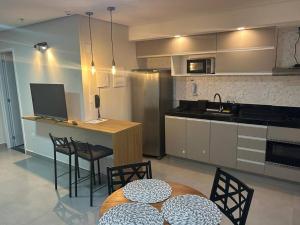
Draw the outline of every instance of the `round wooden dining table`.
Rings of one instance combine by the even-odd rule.
[[[127,199],[126,199],[123,193],[123,188],[121,188],[109,195],[103,203],[99,210],[99,215],[101,216],[111,208],[120,204],[133,202]],[[170,197],[170,198],[175,196],[188,194],[195,195],[199,195],[199,196],[207,198],[206,196],[199,191],[191,187],[181,184],[173,182],[167,182],[172,188],[172,193]],[[151,205],[161,211],[162,204],[164,203],[164,201],[162,202],[151,204]],[[167,221],[163,224],[168,225]]]

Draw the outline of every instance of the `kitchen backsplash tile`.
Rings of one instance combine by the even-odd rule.
[[[207,99],[212,101],[215,93],[220,93],[224,101],[233,101],[241,103],[260,104],[266,104],[284,106],[291,106],[300,107],[300,76],[291,77],[257,76],[222,76],[218,77],[176,77],[175,80],[175,100],[190,100]],[[197,96],[193,96],[193,83],[197,83]]]

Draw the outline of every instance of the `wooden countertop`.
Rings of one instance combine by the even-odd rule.
[[[94,131],[104,133],[111,134],[115,134],[131,128],[137,126],[141,125],[141,123],[126,121],[117,120],[109,119],[106,121],[95,124],[85,123],[87,122],[81,121],[75,121],[79,124],[78,125],[74,125],[73,126],[72,121],[61,122],[51,119],[47,119],[34,116],[23,116],[22,119],[39,122],[50,124],[53,124],[61,126],[76,128],[90,131]]]

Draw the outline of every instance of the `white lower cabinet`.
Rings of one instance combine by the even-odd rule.
[[[187,153],[186,152],[186,122],[187,122],[186,118],[169,116],[165,116],[165,138],[166,154],[175,156],[180,157],[186,158]]]
[[[209,162],[209,153],[210,145],[209,141],[210,137],[210,120],[192,119],[188,118],[187,121],[187,158],[198,161],[205,162]]]
[[[245,171],[279,178],[293,181],[300,182],[300,170],[272,164],[266,164],[265,161],[267,138],[275,140],[284,140],[293,141],[298,140],[300,133],[300,129],[275,127],[269,127],[261,125],[243,124],[229,122],[187,118],[181,117],[165,116],[165,125],[166,153],[173,156],[190,159],[197,161],[209,163],[230,168],[234,168]]]
[[[210,162],[216,165],[224,166],[225,167],[236,168],[236,160],[237,136],[237,132],[238,128],[237,123],[226,122],[220,121],[211,121],[210,138]]]
[[[194,119],[177,117],[167,116],[165,117],[166,143],[166,154],[189,159],[204,162],[209,162],[209,145],[210,125],[210,121],[208,120]]]

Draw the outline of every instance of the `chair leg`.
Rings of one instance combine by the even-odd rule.
[[[78,177],[77,172],[79,171],[78,168],[79,167],[78,162],[78,158],[75,154],[75,197],[77,197],[77,175]]]
[[[94,167],[94,160],[93,163],[93,177],[94,185],[96,185],[96,175]]]
[[[100,163],[98,158],[97,162],[98,170],[98,178],[99,186],[101,183],[101,178],[100,167]]]
[[[72,162],[71,158],[72,160],[72,156],[70,153],[69,158],[69,197],[72,197]]]
[[[94,175],[93,171],[94,167],[93,165],[94,163],[92,160],[90,163],[90,205],[92,208],[93,204],[93,179]]]
[[[57,190],[57,166],[56,155],[56,151],[54,148],[54,174],[55,186],[55,190]]]
[[[78,157],[77,159],[74,153],[75,158],[75,162],[77,165],[77,170],[78,178],[80,178],[80,170]]]

